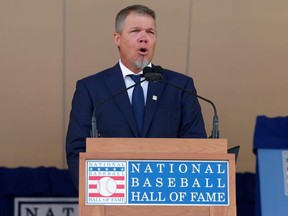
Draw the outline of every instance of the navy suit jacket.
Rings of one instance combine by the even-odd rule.
[[[197,98],[173,87],[167,85],[161,82],[150,82],[148,88],[146,103],[144,124],[142,137],[153,138],[207,138],[205,128],[200,106]],[[72,103],[72,110],[71,110],[66,142],[66,150],[68,166],[71,172],[74,183],[78,187],[79,163],[79,152],[85,152],[85,142],[87,137],[90,137],[92,112],[94,108],[100,101],[117,93],[126,88],[122,73],[118,63],[115,66],[93,75],[78,81],[76,87]],[[138,133],[137,128],[132,108],[126,91],[99,106],[96,113],[98,131],[101,137],[140,137]],[[163,69],[163,76],[165,80],[176,85],[193,92],[196,94],[196,90],[192,78],[169,70]]]

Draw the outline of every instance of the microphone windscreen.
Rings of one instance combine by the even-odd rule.
[[[158,66],[154,66],[153,69],[154,73],[157,73],[163,75],[163,68],[161,66],[157,65]]]
[[[147,81],[151,81],[155,82],[159,81],[163,79],[162,73],[156,72],[154,70],[154,66],[153,68],[147,67],[146,66],[143,70],[143,74],[145,78]],[[156,69],[159,71],[160,71],[160,69]]]
[[[143,70],[143,74],[144,76],[149,73],[153,73],[153,71],[151,67],[146,66]]]

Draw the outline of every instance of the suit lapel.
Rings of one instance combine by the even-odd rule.
[[[126,119],[131,129],[136,137],[140,135],[138,135],[137,127],[135,121],[133,112],[129,99],[127,92],[128,91],[124,91],[124,92],[116,96],[115,97],[114,99],[117,105]],[[125,89],[126,89],[126,87],[119,64],[116,64],[112,69],[110,73],[108,78],[106,80],[106,85],[110,91],[110,94],[113,95]]]
[[[165,86],[162,82],[150,82],[148,88],[147,96],[145,113],[145,117],[143,131],[143,137],[145,137],[147,135],[148,131],[149,128],[154,115],[160,100],[160,98]]]

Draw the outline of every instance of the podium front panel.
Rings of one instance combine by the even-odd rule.
[[[214,140],[190,139],[124,139],[117,139],[103,138],[101,139],[93,139],[87,140],[87,153],[80,153],[80,158],[79,215],[114,216],[135,215],[140,216],[179,215],[183,216],[187,215],[206,216],[236,216],[236,210],[235,177],[235,158],[234,154],[227,154],[227,140]],[[85,182],[86,169],[85,165],[87,160],[151,160],[196,161],[225,161],[228,163],[229,177],[229,205],[225,206],[214,206],[204,205],[200,206],[196,205],[188,206],[171,206],[137,205],[86,205],[85,200],[86,192],[86,180]]]

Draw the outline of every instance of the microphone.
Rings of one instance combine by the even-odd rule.
[[[158,81],[162,81],[166,84],[185,92],[209,103],[212,105],[214,112],[213,123],[213,127],[210,138],[217,139],[219,138],[219,119],[217,114],[217,110],[215,104],[210,100],[194,93],[190,91],[180,87],[174,84],[167,81],[163,78],[163,68],[160,66],[154,66],[153,68],[149,67],[145,67],[143,70],[143,74],[146,80],[148,81],[152,81],[156,82]]]
[[[146,77],[145,79],[140,81],[140,82],[134,84],[112,95],[105,98],[98,103],[96,105],[93,110],[92,118],[91,123],[92,123],[91,130],[91,137],[94,138],[98,138],[99,136],[97,125],[96,114],[97,109],[103,104],[111,100],[119,95],[140,84],[146,80]],[[142,77],[144,76],[142,75],[141,75]]]
[[[157,82],[163,80],[162,69],[160,66],[154,66],[153,69],[150,67],[145,67],[143,70],[143,74],[146,80],[149,81]]]

